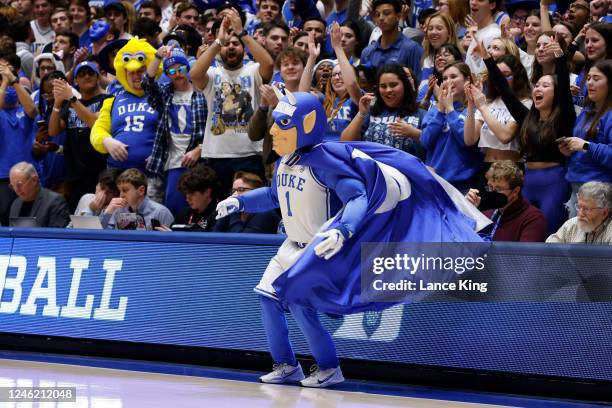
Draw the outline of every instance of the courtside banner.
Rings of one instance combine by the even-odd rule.
[[[267,348],[260,312],[259,296],[253,291],[269,261],[283,241],[283,237],[240,234],[81,231],[0,228],[0,332],[184,346],[206,347],[266,352]],[[548,245],[493,244],[477,256],[488,255],[483,271],[464,272],[460,278],[489,283],[486,290],[459,291],[435,294],[446,299],[394,305],[383,311],[321,318],[335,340],[340,357],[354,359],[600,380],[612,380],[612,303],[607,302],[607,292],[594,289],[611,286],[609,276],[612,253],[609,247]],[[294,321],[289,316],[289,328],[295,352],[307,355],[308,348]],[[369,267],[371,275],[384,276],[389,270],[374,275],[372,263]],[[392,256],[383,251],[379,256]]]

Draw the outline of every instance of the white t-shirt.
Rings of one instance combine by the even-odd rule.
[[[483,42],[485,48],[488,48],[492,40],[501,37],[501,31],[498,25],[493,23],[483,28],[478,30],[475,35],[475,39],[472,40],[469,46],[466,54],[465,61],[471,70],[472,74],[478,74],[486,72],[486,67],[483,61],[480,57],[473,54],[473,51],[476,45],[476,39]]]
[[[162,30],[162,31],[166,32],[169,28],[168,26],[173,13],[173,7],[171,2],[169,5],[162,9],[162,11],[161,20],[159,25]]]
[[[89,205],[95,198],[95,194],[89,193],[83,195],[80,199],[73,215],[84,216],[90,216],[94,214]]]
[[[263,82],[259,71],[260,63],[252,63],[232,71],[226,69],[222,67],[212,67],[207,70],[208,82],[203,92],[206,98],[208,110],[204,141],[202,148],[202,158],[231,158],[244,157],[261,154],[263,141],[253,142],[248,138],[248,123],[259,104],[260,95],[259,88]]]
[[[519,141],[517,137],[508,143],[502,143],[495,135],[484,120],[480,111],[478,109],[475,114],[475,120],[483,122],[480,133],[478,145],[481,148],[490,148],[500,150],[505,150],[520,151]],[[492,116],[499,122],[505,125],[511,122],[516,123],[500,96],[486,106]],[[526,99],[521,101],[526,107],[530,108],[532,103],[531,99]]]
[[[192,125],[193,121],[193,113],[191,107],[191,101],[194,90],[192,89],[187,91],[181,92],[175,91],[173,97],[172,104],[170,108],[170,126],[169,155],[164,169],[168,170],[182,167],[181,161],[189,146],[192,134],[194,130]]]
[[[32,47],[32,53],[37,56],[38,50],[43,48],[47,44],[53,42],[55,38],[55,33],[50,25],[47,30],[42,31],[35,19],[30,21],[30,25],[32,29],[34,36],[34,42],[31,47]]]
[[[528,75],[528,77],[531,81],[532,75],[533,65],[535,57],[534,55],[531,55],[519,48],[519,52],[520,60],[526,71]]]

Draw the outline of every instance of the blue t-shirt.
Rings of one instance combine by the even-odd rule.
[[[464,123],[467,107],[464,109],[455,102],[455,110],[449,113],[441,113],[435,105],[428,111],[423,121],[423,130],[421,136],[421,142],[427,151],[426,164],[434,168],[436,173],[452,184],[456,184],[470,181],[476,174],[482,162],[482,156],[477,145],[467,146],[464,140]]]
[[[108,159],[108,166],[123,169],[136,168],[145,171],[145,161],[151,154],[157,126],[158,118],[158,112],[149,106],[146,96],[139,97],[128,92],[125,92],[115,97],[111,111],[111,129],[112,137],[128,145],[128,159],[125,161],[116,161],[109,154]]]
[[[338,103],[340,102],[340,98],[336,98],[332,112],[334,117],[328,119],[326,133],[323,139],[325,141],[339,141],[342,132],[350,123],[358,111],[358,106],[355,105],[350,98],[343,103],[341,107],[338,107]]]
[[[393,135],[387,125],[394,122],[399,119],[410,124],[418,129],[422,128],[425,111],[420,109],[410,115],[404,116],[398,116],[398,109],[385,109],[379,116],[368,115],[363,122],[361,131],[364,141],[375,142],[401,150],[411,154],[423,160],[425,157],[425,150],[421,144],[408,137],[398,136]]]
[[[79,47],[83,47],[88,48],[91,46],[92,46],[92,41],[89,34],[89,30],[86,30],[82,36],[80,36],[79,41]]]
[[[578,183],[582,183],[590,181],[612,182],[612,111],[609,111],[601,117],[596,127],[597,132],[594,138],[589,140],[589,146],[586,152],[581,150],[572,154],[569,158],[566,178],[569,182]],[[592,123],[594,116],[589,114],[589,110],[585,109],[581,113],[576,120],[573,135],[580,138],[587,140],[587,133]]]
[[[281,88],[285,87],[284,86],[284,81],[282,77],[281,76],[280,71],[275,71],[273,74],[273,76],[269,84],[275,86],[282,85]]]
[[[22,161],[33,162],[31,155],[31,149],[33,141],[32,134],[33,125],[34,121],[27,116],[23,108],[19,106],[14,108],[0,109],[0,179],[4,179],[8,178],[11,167],[15,164]]]
[[[40,168],[39,176],[43,187],[50,188],[63,182],[66,178],[65,163],[65,158],[63,148],[65,143],[66,133],[63,131],[57,135],[49,138],[48,142],[57,144],[61,147],[57,150],[46,153],[39,162]],[[43,98],[42,109],[43,115],[37,115],[34,121],[45,120],[48,124],[51,113],[51,108]],[[36,106],[40,106],[40,91],[33,97]],[[36,126],[33,126],[32,133],[32,142],[38,130]]]
[[[362,63],[368,63],[373,67],[379,67],[385,64],[392,63],[404,64],[411,68],[416,78],[420,78],[421,72],[421,62],[423,50],[419,44],[400,33],[397,39],[392,45],[387,48],[382,48],[380,39],[366,47],[361,54],[361,59]]]

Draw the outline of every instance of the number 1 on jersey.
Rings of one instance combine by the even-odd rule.
[[[289,191],[286,191],[285,196],[287,204],[287,214],[288,216],[292,216],[292,213],[290,203],[290,195]]]

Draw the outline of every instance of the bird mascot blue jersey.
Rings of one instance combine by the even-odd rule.
[[[218,204],[218,218],[236,211],[258,212],[280,207],[287,238],[271,261],[255,291],[262,295],[263,319],[271,352],[276,364],[273,372],[260,378],[264,382],[301,382],[302,386],[323,387],[335,384],[343,380],[332,339],[318,321],[317,311],[338,314],[347,314],[390,307],[393,303],[373,303],[361,298],[360,276],[361,242],[481,242],[476,230],[476,221],[464,214],[448,194],[443,182],[430,172],[420,160],[404,152],[375,143],[333,142],[321,143],[326,127],[325,111],[317,98],[309,93],[289,93],[285,95],[279,95],[279,102],[273,113],[274,124],[270,131],[273,138],[273,148],[280,156],[271,186],[252,191],[238,198],[231,197]],[[319,368],[306,380],[289,344],[286,321],[283,314],[286,309],[292,312],[307,340]]]

